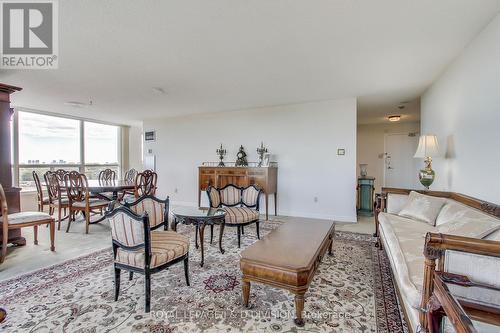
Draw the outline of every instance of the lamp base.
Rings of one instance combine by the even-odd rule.
[[[422,185],[428,190],[430,186],[434,181],[435,177],[435,171],[430,168],[424,168],[419,171],[419,179]]]

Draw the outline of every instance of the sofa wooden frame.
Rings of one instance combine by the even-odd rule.
[[[253,208],[259,212],[260,197],[263,192],[264,191],[255,185],[251,185],[244,187],[239,187],[233,184],[229,184],[221,188],[218,188],[211,186],[208,187],[206,191],[208,197],[210,208],[235,207],[242,207]],[[220,192],[228,187],[232,187],[240,190],[240,200],[234,204],[231,205],[223,203],[221,197]],[[250,224],[255,223],[256,227],[257,238],[260,239],[260,235],[259,224],[260,218],[244,223],[233,224],[229,223],[225,223],[225,227],[237,227],[238,247],[240,249],[241,241],[241,235],[244,234],[244,227]],[[252,187],[258,192],[255,205],[247,205],[243,200],[243,191],[251,187]],[[215,189],[219,194],[220,203],[217,207],[213,204],[210,195],[210,190]],[[212,243],[213,237],[213,225],[211,225],[211,230],[210,243]]]
[[[428,331],[427,305],[434,289],[434,271],[443,271],[446,251],[455,251],[496,257],[500,257],[500,242],[457,236],[447,235],[432,233],[428,233],[425,240],[424,255],[425,259],[424,268],[424,278],[421,305],[419,319],[421,332]],[[381,201],[379,207],[376,208],[375,219],[375,225],[376,229],[375,234],[377,241],[376,245],[382,250],[382,244],[379,233],[379,228],[378,213],[386,211],[388,195],[393,194],[409,195],[412,191],[427,195],[451,199],[470,207],[477,209],[496,218],[500,218],[500,205],[499,205],[454,192],[416,190],[397,188],[387,188],[383,187],[381,193]],[[408,322],[408,315],[402,306],[406,321]],[[397,289],[398,296],[401,300],[401,293]],[[407,326],[411,329],[410,325]]]

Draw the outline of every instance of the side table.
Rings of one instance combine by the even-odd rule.
[[[187,225],[192,224],[196,226],[196,248],[198,248],[198,244],[197,239],[199,234],[201,253],[201,259],[200,266],[203,267],[204,263],[204,230],[206,225],[210,225],[212,229],[214,224],[220,225],[219,240],[219,249],[222,254],[225,252],[222,246],[222,240],[225,223],[225,217],[226,213],[223,209],[190,207],[178,207],[171,210],[174,217],[172,224],[172,228],[175,232],[177,229],[177,224],[181,223]]]

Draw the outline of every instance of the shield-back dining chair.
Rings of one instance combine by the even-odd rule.
[[[51,251],[55,251],[54,239],[55,237],[55,230],[54,219],[48,214],[44,212],[22,212],[9,214],[7,202],[4,190],[0,183],[0,207],[1,215],[0,220],[2,223],[2,229],[3,235],[0,259],[1,264],[5,259],[7,251],[8,235],[9,230],[33,226],[34,230],[34,245],[38,244],[38,225],[48,224],[50,227],[50,231]]]

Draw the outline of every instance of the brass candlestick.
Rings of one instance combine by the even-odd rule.
[[[220,161],[218,165],[220,167],[224,167],[225,165],[223,161],[224,157],[225,156],[227,152],[226,149],[223,149],[222,143],[220,147],[220,148],[216,150],[216,152],[219,156]]]
[[[256,149],[257,152],[259,156],[259,160],[258,167],[262,167],[264,154],[268,152],[267,148],[263,146],[263,142],[261,142],[261,146]]]

